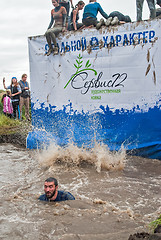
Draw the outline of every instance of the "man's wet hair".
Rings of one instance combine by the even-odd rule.
[[[54,177],[50,177],[46,179],[45,182],[54,182],[54,185],[57,186],[58,186],[58,182],[57,179],[53,178]]]

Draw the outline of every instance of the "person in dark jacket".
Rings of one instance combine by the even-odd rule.
[[[22,109],[24,105],[25,109],[25,116],[28,121],[30,121],[29,111],[30,99],[29,83],[27,81],[27,74],[23,74],[22,77],[22,78],[19,82],[19,84],[21,88],[22,94],[21,92],[20,99],[20,109],[21,119],[22,117]]]
[[[100,24],[99,29],[101,25],[105,24],[104,23],[104,19],[101,19],[100,22],[101,23],[98,22],[97,17],[98,12],[100,12],[100,13],[106,20],[108,17],[108,16],[103,10],[100,4],[96,2],[98,1],[96,0],[89,0],[89,3],[85,6],[84,10],[83,17],[82,21],[85,26],[89,26],[94,25],[95,27],[98,23]]]
[[[6,88],[5,82],[5,78],[3,78],[3,84],[5,89],[10,89],[11,91],[11,98],[13,109],[13,116],[15,119],[19,119],[20,117],[19,103],[20,99],[21,90],[20,86],[17,81],[17,78],[16,77],[12,77],[11,81],[11,85],[7,87]]]
[[[113,17],[117,17],[120,23],[121,22],[125,22],[123,23],[130,22],[131,22],[131,18],[127,15],[125,15],[121,13],[118,11],[114,11],[110,13],[109,16],[110,17],[115,18]]]
[[[54,177],[49,177],[49,178],[45,180],[44,186],[44,190],[45,194],[41,195],[39,198],[39,200],[43,201],[54,202],[70,200],[75,200],[75,198],[70,192],[66,192],[61,190],[58,190],[58,183],[57,179],[53,178]]]

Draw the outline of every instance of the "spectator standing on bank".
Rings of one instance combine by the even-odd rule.
[[[11,93],[10,89],[7,89],[6,92],[7,93],[3,95],[1,101],[3,105],[3,111],[4,115],[8,116],[8,117],[12,118],[13,110],[11,99]]]
[[[3,84],[5,89],[10,89],[11,91],[11,97],[13,109],[13,115],[14,119],[19,119],[20,117],[19,103],[20,99],[21,90],[20,86],[17,81],[17,78],[16,77],[12,77],[11,81],[11,85],[7,87],[6,88],[5,82],[5,78],[3,78]]]
[[[21,119],[22,117],[22,109],[24,105],[25,108],[25,115],[26,119],[30,121],[29,110],[30,100],[30,96],[29,83],[27,81],[27,74],[23,74],[22,77],[22,78],[19,82],[19,84],[21,88],[21,92],[22,92],[20,96],[20,109]]]
[[[142,21],[142,16],[143,4],[144,0],[136,0],[137,16],[137,21]],[[156,16],[155,1],[156,0],[147,0],[148,5],[150,12],[150,19],[154,19]]]
[[[48,57],[53,51],[53,55],[57,55],[58,53],[58,49],[56,40],[56,36],[61,32],[65,32],[66,28],[66,16],[67,16],[65,7],[59,5],[59,1],[57,0],[52,0],[52,3],[55,8],[51,10],[51,20],[48,29],[45,34],[45,35],[49,48],[48,52],[46,54]],[[53,41],[54,46],[54,50],[53,48],[52,43]],[[53,24],[54,22],[54,26]]]
[[[100,4],[96,2],[98,1],[96,0],[89,0],[89,3],[85,6],[84,10],[83,17],[82,21],[85,26],[89,26],[93,25],[96,26],[98,24],[97,17],[98,12],[100,12],[101,15],[106,19],[108,19],[108,15],[104,12]],[[102,18],[99,23],[99,27],[104,24],[104,20]]]
[[[85,5],[86,4],[82,1],[79,1],[76,5],[74,9],[72,10],[69,23],[68,29],[69,31],[74,30],[76,31],[83,26],[83,23],[78,23],[79,17],[79,12],[81,9],[82,11]]]

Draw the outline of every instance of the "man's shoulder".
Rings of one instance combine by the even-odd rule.
[[[100,3],[96,2],[94,2],[94,5],[101,6]]]
[[[18,84],[21,86],[23,86],[23,83],[21,79],[19,82],[18,80]]]
[[[64,191],[60,190],[58,190],[58,194],[57,199],[59,201],[71,200],[75,200],[75,197],[69,192]]]
[[[45,194],[44,194],[42,195],[38,198],[38,199],[42,201],[48,201],[48,200]]]

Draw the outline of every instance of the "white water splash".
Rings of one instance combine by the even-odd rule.
[[[65,165],[69,167],[74,166],[72,167],[76,166],[78,167],[85,164],[91,165],[95,167],[97,172],[101,172],[102,169],[107,170],[121,170],[123,169],[125,165],[126,153],[125,149],[123,147],[117,152],[111,152],[106,145],[96,143],[93,149],[80,148],[74,145],[75,144],[70,144],[66,147],[61,147],[53,143],[47,148],[49,149],[42,150],[38,155],[39,163],[44,167],[50,167],[56,164],[61,164]]]

